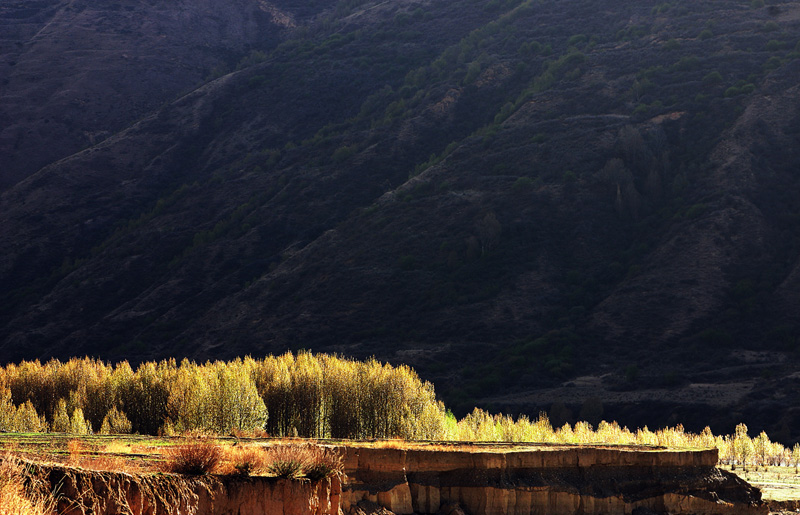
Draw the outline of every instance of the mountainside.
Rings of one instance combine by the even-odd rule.
[[[89,354],[113,360],[184,356],[203,359],[307,349],[410,363],[459,411],[475,405],[531,414],[548,409],[554,421],[607,417],[634,425],[688,424],[727,432],[740,419],[785,441],[800,438],[798,354],[800,340],[800,6],[793,2],[564,0],[271,2],[251,0],[116,1],[101,9],[86,1],[43,1],[0,6],[0,168],[0,246],[0,356],[4,361]]]

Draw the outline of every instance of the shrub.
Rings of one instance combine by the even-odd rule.
[[[266,467],[269,472],[279,478],[288,479],[294,479],[301,476],[304,468],[310,460],[310,452],[308,446],[293,444],[281,445],[270,448],[267,452],[266,463]]]
[[[222,449],[220,445],[213,441],[206,439],[200,439],[196,441],[178,445],[166,450],[165,454],[167,459],[165,466],[166,471],[180,474],[195,475],[204,475],[213,472],[219,464],[222,458]]]
[[[773,21],[769,21],[764,25],[763,30],[765,32],[772,32],[779,31],[780,29],[779,25]]]
[[[713,71],[704,76],[703,81],[703,85],[709,85],[718,84],[722,82],[723,78],[721,74],[717,71]]]
[[[327,447],[314,446],[309,448],[309,454],[310,458],[304,469],[305,476],[312,481],[320,480],[334,475],[341,474],[343,470],[342,454],[335,449]]]
[[[771,56],[763,66],[766,71],[770,71],[774,70],[778,68],[783,64],[780,58],[776,56]]]
[[[682,58],[672,66],[673,71],[690,71],[694,70],[698,68],[700,63],[699,59],[695,56],[687,56]]]
[[[274,446],[268,450],[265,458],[266,468],[271,474],[284,479],[296,479],[302,477],[315,481],[334,475],[341,474],[343,470],[342,456],[336,449],[314,445],[294,444]]]
[[[578,34],[571,36],[568,40],[567,45],[570,46],[577,46],[586,42],[588,37],[584,34]]]
[[[355,149],[351,146],[343,146],[336,149],[331,158],[334,163],[339,164],[345,161],[355,153]]]
[[[785,42],[778,40],[773,39],[773,40],[768,41],[766,45],[766,50],[769,51],[776,51],[784,49],[787,46]]]
[[[524,191],[528,190],[532,188],[534,184],[534,180],[529,177],[522,176],[524,177],[518,177],[512,185],[512,189],[515,191]]]
[[[670,50],[670,51],[679,49],[680,48],[680,44],[677,40],[673,38],[665,42],[664,47],[665,50]]]
[[[230,465],[234,474],[244,476],[253,475],[266,470],[266,453],[262,448],[258,447],[246,446],[248,447],[239,447],[229,448],[226,458]]]

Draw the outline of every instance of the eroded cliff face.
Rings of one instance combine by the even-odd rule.
[[[272,478],[219,476],[192,477],[167,474],[132,475],[123,473],[95,472],[67,467],[40,467],[37,476],[59,495],[58,513],[65,515],[168,515],[247,515],[282,514],[303,515],[420,514],[467,515],[668,514],[767,514],[767,507],[760,499],[760,492],[737,477],[716,468],[717,450],[671,451],[638,448],[540,447],[520,451],[484,450],[420,450],[353,447],[342,448],[347,478],[343,486],[338,476],[313,483]]]
[[[69,467],[42,467],[38,476],[43,480],[45,487],[56,493],[58,500],[55,512],[61,515],[178,515],[260,515],[271,514],[314,515],[337,515],[341,513],[341,484],[337,476],[312,483],[263,477],[213,476],[193,477],[170,474],[133,474],[91,471]]]
[[[608,448],[542,447],[537,451],[505,452],[429,451],[419,450],[346,448],[345,468],[349,479],[343,495],[343,512],[357,512],[360,501],[371,501],[399,515],[415,513],[433,514],[457,504],[467,514],[570,514],[607,513],[628,514],[638,510],[676,514],[767,513],[760,501],[760,492],[735,476],[716,468],[717,450],[683,451]]]

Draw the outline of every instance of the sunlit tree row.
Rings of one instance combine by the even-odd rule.
[[[143,363],[134,370],[127,362],[112,365],[93,359],[52,360],[44,364],[34,361],[0,367],[0,431],[60,432],[77,434],[106,433],[178,434],[193,430],[224,434],[259,431],[274,436],[295,436],[319,438],[394,438],[475,442],[482,441],[531,442],[578,444],[629,444],[672,447],[719,448],[720,463],[744,468],[774,465],[797,466],[800,461],[800,444],[790,449],[770,440],[764,432],[751,438],[744,423],[739,425],[733,435],[714,435],[708,427],[698,435],[686,432],[682,426],[651,431],[647,427],[633,431],[614,422],[602,422],[595,428],[585,422],[553,428],[545,413],[533,421],[525,416],[492,415],[478,408],[459,421],[436,398],[432,384],[423,381],[407,366],[396,367],[373,360],[360,362],[329,355],[287,354],[257,360],[249,358],[200,364],[186,360],[178,363],[174,360]]]
[[[595,429],[588,422],[578,422],[573,426],[567,423],[558,428],[553,428],[546,414],[541,414],[534,422],[524,415],[516,419],[506,415],[492,415],[480,409],[476,409],[460,421],[449,415],[444,425],[444,439],[462,441],[534,442],[543,443],[639,445],[675,448],[718,448],[720,464],[747,469],[748,467],[791,466],[797,471],[800,461],[800,443],[788,448],[778,442],[772,442],[764,431],[751,439],[746,424],[739,424],[733,435],[714,435],[708,426],[699,434],[686,432],[682,425],[652,431],[646,427],[632,431],[614,422],[601,421]]]
[[[64,364],[56,359],[43,364],[37,361],[12,364],[0,369],[0,430],[38,431],[45,429],[75,433],[100,432],[133,432],[152,434],[200,430],[218,432],[264,430],[271,435],[346,438],[402,437],[432,439],[441,435],[445,416],[444,406],[436,400],[433,385],[423,381],[407,366],[396,367],[373,360],[362,362],[327,355],[287,354],[257,360],[250,358],[200,364],[185,360],[179,363],[174,360],[143,363],[134,370],[127,362],[111,365],[95,359],[72,359]]]

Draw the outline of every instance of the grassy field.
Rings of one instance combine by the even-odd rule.
[[[144,471],[157,469],[163,458],[164,449],[179,442],[180,438],[159,438],[135,435],[99,435],[79,436],[64,434],[25,433],[0,433],[0,447],[3,451],[10,452],[21,457],[42,462],[53,462],[104,470]]]
[[[800,500],[800,474],[797,474],[794,467],[773,466],[767,467],[758,467],[757,470],[750,466],[746,472],[739,466],[733,471],[730,466],[721,466],[722,469],[733,472],[743,479],[760,489],[765,500],[779,501]]]
[[[185,437],[159,437],[135,435],[76,435],[60,433],[0,433],[0,451],[10,452],[18,456],[41,462],[53,462],[100,470],[150,471],[160,470],[170,448],[188,441]],[[516,451],[531,449],[572,447],[578,444],[554,443],[471,442],[430,442],[395,439],[361,440],[282,438],[256,438],[225,436],[213,436],[213,440],[227,449],[247,447],[266,447],[286,443],[318,443],[350,446],[476,452],[488,451],[493,452]],[[623,449],[630,448],[644,449],[649,448],[663,450],[663,447],[622,444],[595,443],[590,445]]]

